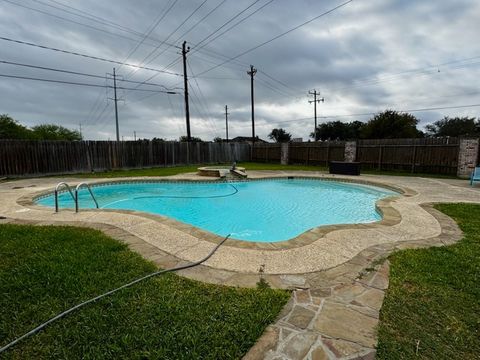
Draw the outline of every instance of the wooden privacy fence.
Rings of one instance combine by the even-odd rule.
[[[327,166],[330,161],[344,161],[345,143],[343,142],[330,141],[328,142],[292,143],[291,142],[289,150],[289,163],[294,164],[321,165]]]
[[[456,175],[459,164],[460,138],[420,138],[418,139],[393,139],[359,140],[351,142],[333,141],[325,141],[301,143],[293,143],[284,144],[289,164],[305,164],[326,166],[331,161],[345,161],[347,152],[351,154],[351,159],[361,163],[362,169],[394,170],[416,173],[424,173]],[[282,151],[281,144],[265,144],[255,143],[252,157],[253,161],[280,163]]]
[[[252,161],[261,162],[271,162],[276,163],[280,162],[281,156],[281,144],[279,143],[270,144],[264,143],[259,144],[255,143],[253,147],[252,154]]]
[[[362,169],[397,170],[408,171],[414,173],[456,174],[457,172],[460,138],[421,138],[419,139],[392,139],[370,140],[359,140],[357,143],[357,149],[356,160],[362,164]]]
[[[344,161],[345,142],[315,142],[297,143],[293,142],[288,144],[288,159],[290,164],[328,165],[328,161]],[[281,158],[281,144],[255,144],[253,151],[253,161],[278,163]]]
[[[191,143],[148,141],[129,141],[123,142],[101,141],[37,141],[15,140],[0,140],[0,176],[42,175],[84,172],[151,167],[164,167],[178,165],[228,163],[235,161],[250,161],[250,145],[243,143]]]

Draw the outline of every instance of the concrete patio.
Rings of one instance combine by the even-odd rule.
[[[234,286],[255,286],[261,277],[273,287],[294,289],[294,295],[276,323],[268,328],[264,335],[245,358],[252,359],[369,359],[374,357],[376,340],[375,330],[385,290],[388,286],[388,261],[383,260],[395,249],[448,245],[460,239],[462,234],[451,219],[433,209],[429,204],[444,202],[480,202],[480,189],[470,187],[466,180],[364,175],[359,177],[334,176],[317,172],[249,171],[249,178],[300,176],[365,182],[401,189],[405,194],[378,204],[384,215],[384,221],[375,224],[330,226],[313,229],[286,243],[277,245],[247,244],[229,240],[211,259],[201,266],[181,272],[181,275],[203,281]],[[55,214],[52,209],[34,205],[32,199],[39,194],[53,190],[58,182],[65,181],[72,185],[86,180],[73,177],[28,179],[0,183],[0,216],[7,217],[2,222],[45,224],[66,224],[98,228],[114,238],[129,244],[130,248],[162,267],[171,267],[181,263],[196,261],[206,255],[221,238],[177,221],[158,216],[128,211],[82,210],[77,214],[67,209]],[[180,180],[206,180],[193,174],[184,174],[161,179]],[[116,179],[89,179],[89,183],[112,181]]]

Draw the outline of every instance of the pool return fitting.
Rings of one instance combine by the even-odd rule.
[[[169,269],[161,270],[147,275],[132,281],[119,287],[104,293],[74,306],[67,310],[51,318],[42,324],[33,329],[27,333],[19,337],[8,344],[0,348],[0,354],[4,352],[19,342],[36,333],[43,329],[48,325],[64,317],[70,313],[82,307],[106,297],[126,288],[130,287],[142,281],[155,276],[169,272],[172,272],[190,268],[200,265],[209,259],[230,236],[232,234],[228,234],[220,243],[215,246],[207,256],[200,260],[187,265],[183,265]]]

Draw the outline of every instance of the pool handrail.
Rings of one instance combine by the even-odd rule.
[[[83,182],[79,184],[78,184],[75,189],[75,212],[79,213],[78,212],[79,208],[78,203],[78,190],[83,187],[86,187],[95,203],[97,210],[99,207],[98,203],[88,183],[84,182]]]
[[[56,185],[56,186],[54,194],[55,194],[55,212],[57,212],[59,211],[58,198],[58,193],[60,188],[62,187],[66,187],[71,196],[73,201],[75,202],[75,198],[72,191],[70,186],[65,182],[61,182]]]

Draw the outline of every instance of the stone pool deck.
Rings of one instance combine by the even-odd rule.
[[[289,242],[272,245],[242,243],[230,240],[209,260],[201,266],[180,272],[184,276],[212,283],[236,286],[254,286],[262,276],[272,287],[295,289],[291,300],[275,324],[270,326],[262,337],[247,355],[245,359],[374,359],[376,337],[375,331],[385,290],[388,286],[388,261],[383,260],[395,249],[449,245],[461,238],[461,233],[451,219],[433,209],[430,204],[444,202],[480,202],[480,188],[470,188],[466,180],[364,175],[358,177],[334,176],[319,172],[249,171],[249,177],[256,179],[274,177],[313,177],[372,183],[404,190],[404,195],[378,203],[385,220],[376,224],[332,226],[313,229]],[[75,185],[83,181],[91,183],[116,181],[113,179],[83,179],[72,177],[30,179],[0,183],[0,215],[7,218],[1,222],[87,226],[96,228],[121,241],[128,243],[131,249],[138,252],[148,259],[165,268],[198,260],[206,255],[221,238],[190,226],[170,219],[131,211],[82,210],[77,214],[67,209],[55,214],[51,209],[34,205],[32,199],[39,194],[52,190],[60,180]],[[163,180],[207,180],[194,174],[182,174],[176,176],[159,178]],[[152,178],[134,178],[142,182]]]

